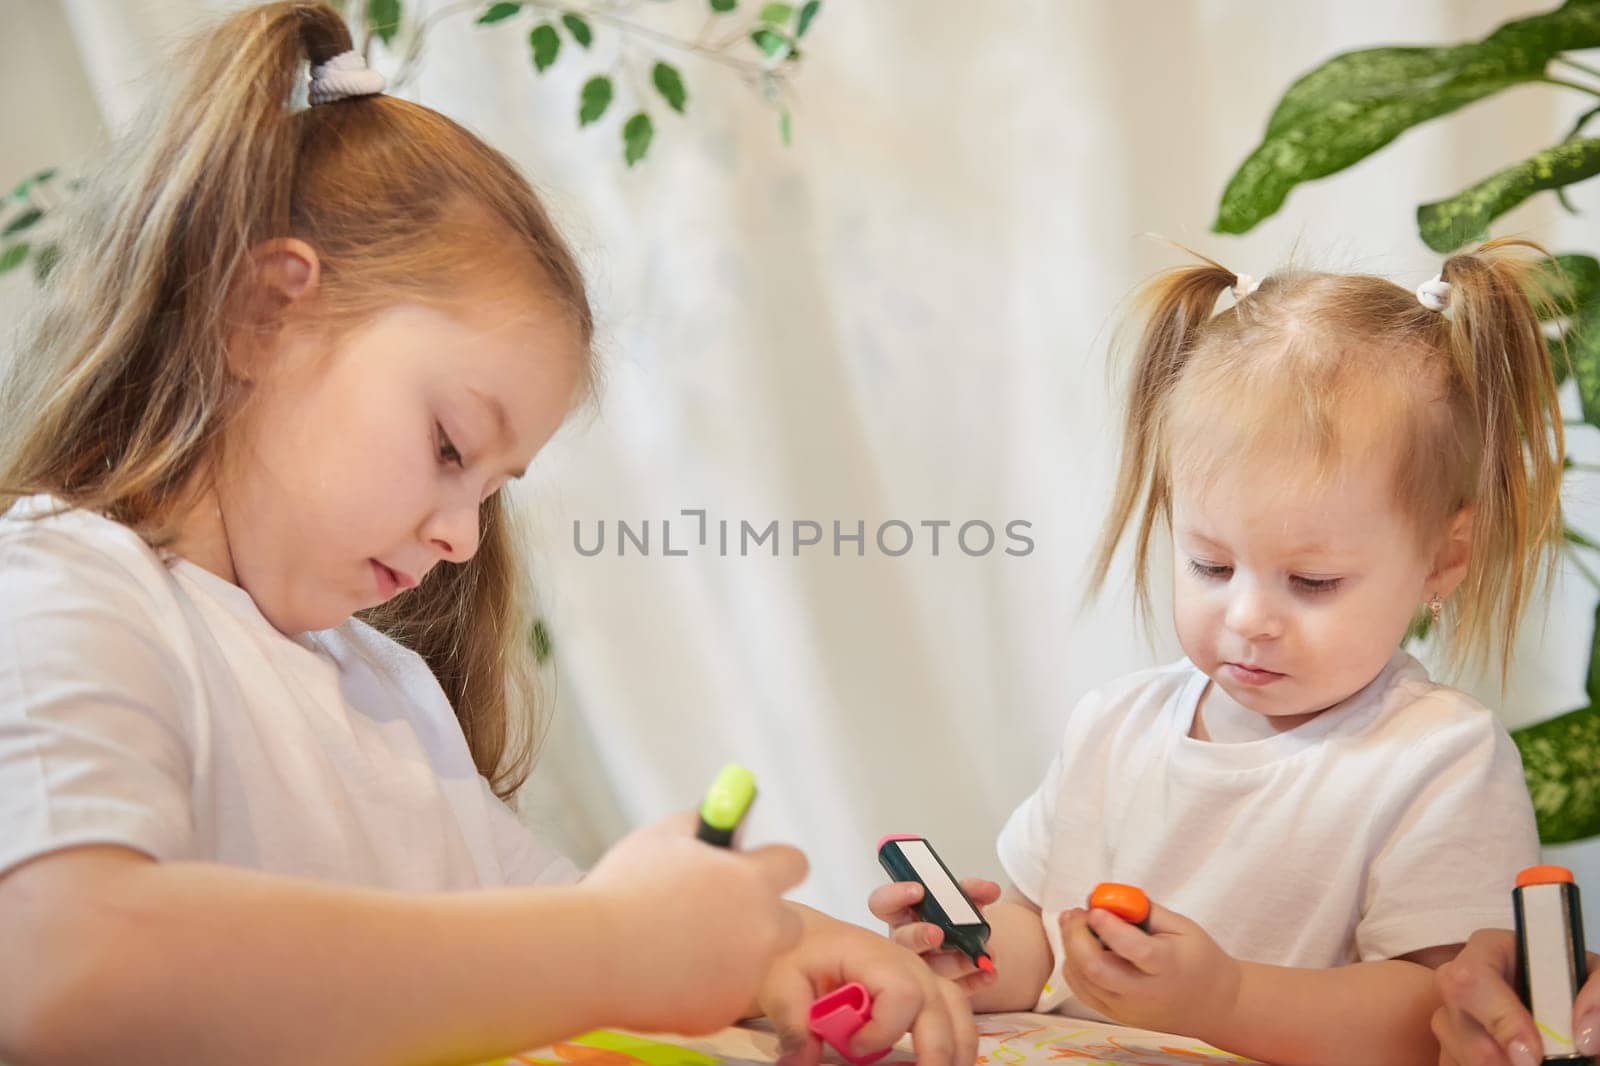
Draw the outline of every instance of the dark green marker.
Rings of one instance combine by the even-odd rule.
[[[756,791],[754,774],[743,766],[731,763],[723,767],[708,790],[700,809],[697,838],[707,843],[723,847],[731,846],[734,834],[755,799]]]

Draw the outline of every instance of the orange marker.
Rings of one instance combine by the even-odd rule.
[[[1105,882],[1096,886],[1090,894],[1087,905],[1091,908],[1107,910],[1127,922],[1137,926],[1148,933],[1151,904],[1145,893],[1138,887],[1121,883]]]

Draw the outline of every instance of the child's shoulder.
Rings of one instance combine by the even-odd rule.
[[[1205,677],[1187,658],[1129,673],[1097,686],[1082,696],[1074,713],[1096,712],[1124,717],[1131,711],[1142,709],[1156,713]]]
[[[1425,667],[1408,654],[1400,652],[1376,696],[1376,712],[1358,733],[1387,748],[1402,746],[1424,759],[1430,751],[1446,757],[1512,744],[1508,731],[1492,710],[1469,693],[1431,679]]]
[[[76,592],[107,596],[162,596],[167,586],[166,568],[157,552],[129,527],[104,516],[71,506],[57,497],[42,494],[18,498],[0,518],[0,584],[7,588],[7,598],[40,597]]]

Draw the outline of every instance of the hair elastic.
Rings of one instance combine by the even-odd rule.
[[[324,63],[311,67],[311,83],[308,98],[310,105],[329,103],[343,99],[382,93],[387,83],[380,72],[370,69],[359,52],[351,50],[332,57]]]
[[[1448,304],[1451,287],[1450,283],[1443,280],[1441,275],[1437,275],[1423,283],[1416,290],[1417,298],[1422,305],[1432,311],[1442,312]]]
[[[1234,284],[1232,288],[1232,293],[1236,302],[1242,300],[1257,290],[1260,286],[1262,279],[1255,278],[1248,274],[1236,274]]]

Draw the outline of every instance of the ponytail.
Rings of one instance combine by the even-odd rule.
[[[1482,438],[1472,521],[1472,549],[1468,571],[1455,600],[1456,645],[1467,656],[1499,647],[1501,672],[1508,666],[1516,626],[1535,588],[1548,588],[1562,541],[1560,487],[1564,450],[1562,421],[1549,349],[1541,323],[1539,303],[1550,290],[1541,261],[1517,250],[1541,251],[1535,244],[1503,238],[1446,261],[1440,276],[1450,287],[1447,306],[1449,347]]]
[[[1134,555],[1135,590],[1139,611],[1147,618],[1150,612],[1148,562],[1151,535],[1157,522],[1170,516],[1170,481],[1159,454],[1161,436],[1156,425],[1165,399],[1177,381],[1203,327],[1212,316],[1218,297],[1241,282],[1237,275],[1209,259],[1204,264],[1170,270],[1151,281],[1140,293],[1137,301],[1148,309],[1142,334],[1135,350],[1123,437],[1123,452],[1111,511],[1096,549],[1090,591],[1098,591],[1104,584],[1119,545],[1137,513]]]

